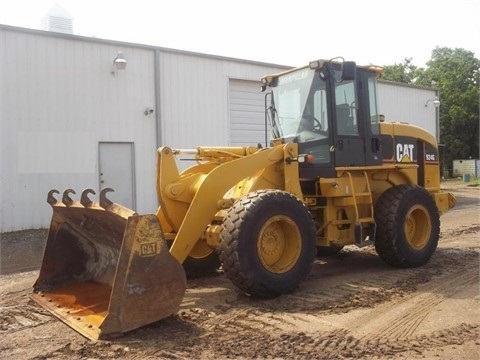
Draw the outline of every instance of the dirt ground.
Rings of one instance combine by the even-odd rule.
[[[457,207],[441,217],[442,225],[439,247],[429,263],[418,269],[397,269],[385,265],[370,247],[363,248],[347,247],[338,256],[318,259],[309,277],[295,293],[270,300],[255,300],[240,294],[222,274],[189,281],[186,296],[177,315],[129,333],[115,340],[93,342],[81,336],[30,300],[31,287],[37,276],[46,230],[36,230],[2,234],[0,290],[0,357],[4,359],[146,359],[253,359],[480,359],[480,299],[479,276],[480,230],[480,188],[457,182],[447,182],[442,185],[457,196]]]

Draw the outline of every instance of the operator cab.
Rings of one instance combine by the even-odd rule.
[[[263,78],[264,88],[268,86],[272,89],[266,96],[266,116],[271,126],[273,137],[282,141],[298,143],[299,154],[311,155],[313,162],[300,164],[300,178],[307,179],[335,176],[335,167],[341,167],[377,165],[382,163],[380,144],[380,127],[377,109],[377,69],[370,67],[357,67],[354,62],[318,60],[310,63],[308,66],[288,71],[281,74]]]

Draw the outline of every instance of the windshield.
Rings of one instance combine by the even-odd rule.
[[[278,79],[277,85],[272,88],[276,114],[275,118],[278,135],[283,138],[289,138],[299,143],[307,142],[322,139],[327,137],[328,129],[326,98],[326,85],[312,69],[305,68],[280,76]]]

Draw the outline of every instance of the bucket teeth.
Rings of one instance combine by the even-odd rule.
[[[111,188],[106,188],[100,191],[100,206],[106,210],[112,206],[114,204],[106,197],[106,193],[110,192],[114,192],[115,191]]]
[[[66,189],[63,193],[62,200],[63,204],[64,204],[68,207],[72,206],[74,202],[74,200],[69,197],[71,196],[69,196],[71,193],[76,194],[76,192],[72,189]]]
[[[58,202],[56,198],[52,195],[55,194],[59,194],[59,191],[55,189],[53,189],[49,191],[47,197],[47,203],[48,203],[52,206],[54,206]]]
[[[88,196],[90,194],[94,195],[96,194],[94,190],[92,189],[86,189],[82,192],[81,196],[80,203],[86,208],[92,207],[94,203]]]
[[[104,210],[122,217],[126,219],[131,216],[138,215],[136,212],[113,202],[107,198],[107,193],[115,191],[111,188],[106,188],[100,191],[98,203],[89,197],[96,194],[95,190],[88,188],[82,191],[79,202],[71,197],[71,194],[76,194],[75,190],[69,188],[64,191],[61,200],[57,200],[55,194],[59,194],[59,191],[55,189],[50,190],[47,195],[47,202],[54,208],[82,208],[96,210]]]

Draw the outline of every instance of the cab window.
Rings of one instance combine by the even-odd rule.
[[[340,135],[359,135],[356,106],[355,83],[354,81],[345,81],[337,84],[335,89],[336,107],[336,113],[337,133]]]

